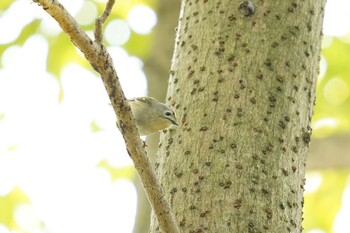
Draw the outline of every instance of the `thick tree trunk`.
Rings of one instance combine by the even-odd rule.
[[[210,1],[206,0],[183,0],[168,93],[168,101],[175,107],[181,126],[161,136],[161,144],[156,165],[162,185],[175,213],[182,232],[301,232],[303,191],[306,156],[308,152],[311,131],[310,127],[318,68],[324,0],[296,1],[254,1],[255,7],[252,2],[237,0]],[[151,232],[159,232],[156,219],[152,217]]]

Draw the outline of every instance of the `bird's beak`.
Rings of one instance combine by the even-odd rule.
[[[178,123],[174,120],[169,118],[165,118],[167,119],[174,125],[178,126]]]

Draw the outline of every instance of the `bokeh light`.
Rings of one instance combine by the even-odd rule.
[[[318,189],[322,182],[322,177],[320,173],[314,172],[310,172],[306,174],[306,183],[304,187],[305,189],[305,194],[311,193],[316,191]]]
[[[326,5],[324,18],[323,31],[324,35],[331,36],[344,36],[349,32],[350,28],[350,24],[343,22],[350,22],[350,1],[344,0],[330,0],[326,2]]]
[[[326,100],[327,101],[331,104],[335,106],[338,106],[343,104],[349,97],[349,89],[346,82],[342,79],[336,77],[331,79],[325,84],[325,85],[323,94]]]
[[[349,217],[350,215],[350,185],[348,184],[343,194],[342,205],[334,221],[334,224],[333,229],[335,233],[349,233],[350,231]]]
[[[84,1],[83,5],[77,13],[75,17],[75,18],[80,25],[88,25],[93,23],[98,16],[98,10],[96,4],[92,1]]]
[[[111,45],[119,45],[119,46],[124,44],[129,40],[131,32],[128,24],[125,20],[115,19],[117,20],[113,20],[107,24],[105,31],[105,38],[107,42]]]
[[[135,5],[129,12],[127,18],[131,28],[134,32],[141,34],[146,34],[150,33],[154,26],[156,25],[157,21],[157,17],[154,11],[154,10],[147,6],[141,5]]]

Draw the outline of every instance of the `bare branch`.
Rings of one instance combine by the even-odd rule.
[[[106,7],[104,11],[100,17],[96,19],[95,24],[95,32],[94,30],[95,42],[96,42],[101,44],[102,42],[103,37],[102,28],[104,23],[109,16],[113,8],[113,6],[115,2],[115,0],[109,0],[106,5]]]
[[[350,134],[342,134],[338,135],[334,135],[326,138],[312,138],[310,146],[310,151],[307,163],[307,169],[309,170],[331,169],[348,169],[350,166]]]
[[[136,169],[142,182],[151,205],[158,220],[162,232],[169,233],[180,233],[174,217],[171,211],[169,204],[164,197],[163,191],[158,182],[156,176],[149,159],[143,147],[143,143],[139,136],[133,119],[130,107],[124,96],[112,59],[106,48],[103,44],[98,42],[99,38],[94,43],[79,26],[75,20],[57,0],[32,0],[42,6],[43,9],[57,21],[65,33],[69,36],[72,41],[82,52],[95,70],[100,74],[109,97],[120,124],[122,133],[126,144],[127,150],[134,163]],[[113,5],[109,0],[110,9],[105,11],[101,17],[102,24],[105,19],[103,18],[108,16]]]

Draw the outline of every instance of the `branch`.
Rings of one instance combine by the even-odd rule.
[[[307,170],[334,169],[348,169],[350,166],[350,134],[343,134],[341,135],[335,135],[325,138],[312,138],[310,146],[310,151],[307,163]]]
[[[94,30],[95,41],[100,44],[102,44],[103,35],[102,32],[102,27],[104,23],[110,14],[113,8],[113,6],[115,2],[115,0],[109,0],[107,3],[106,7],[104,11],[101,16],[97,19],[96,18],[95,25],[95,32]]]
[[[57,0],[32,0],[37,3],[58,22],[63,31],[67,34],[75,45],[80,49],[94,69],[100,74],[114,110],[119,121],[121,130],[126,144],[127,150],[134,163],[136,169],[142,182],[151,205],[158,220],[162,232],[169,233],[178,233],[179,231],[168,202],[164,198],[163,190],[158,183],[156,176],[149,159],[143,147],[143,143],[138,134],[132,115],[131,110],[122,90],[112,59],[105,46],[101,43],[102,39],[102,24],[108,16],[112,8],[114,1],[109,0],[107,7],[103,14],[97,21],[95,36],[97,35],[96,42],[92,41],[84,31],[83,31],[75,20]]]

